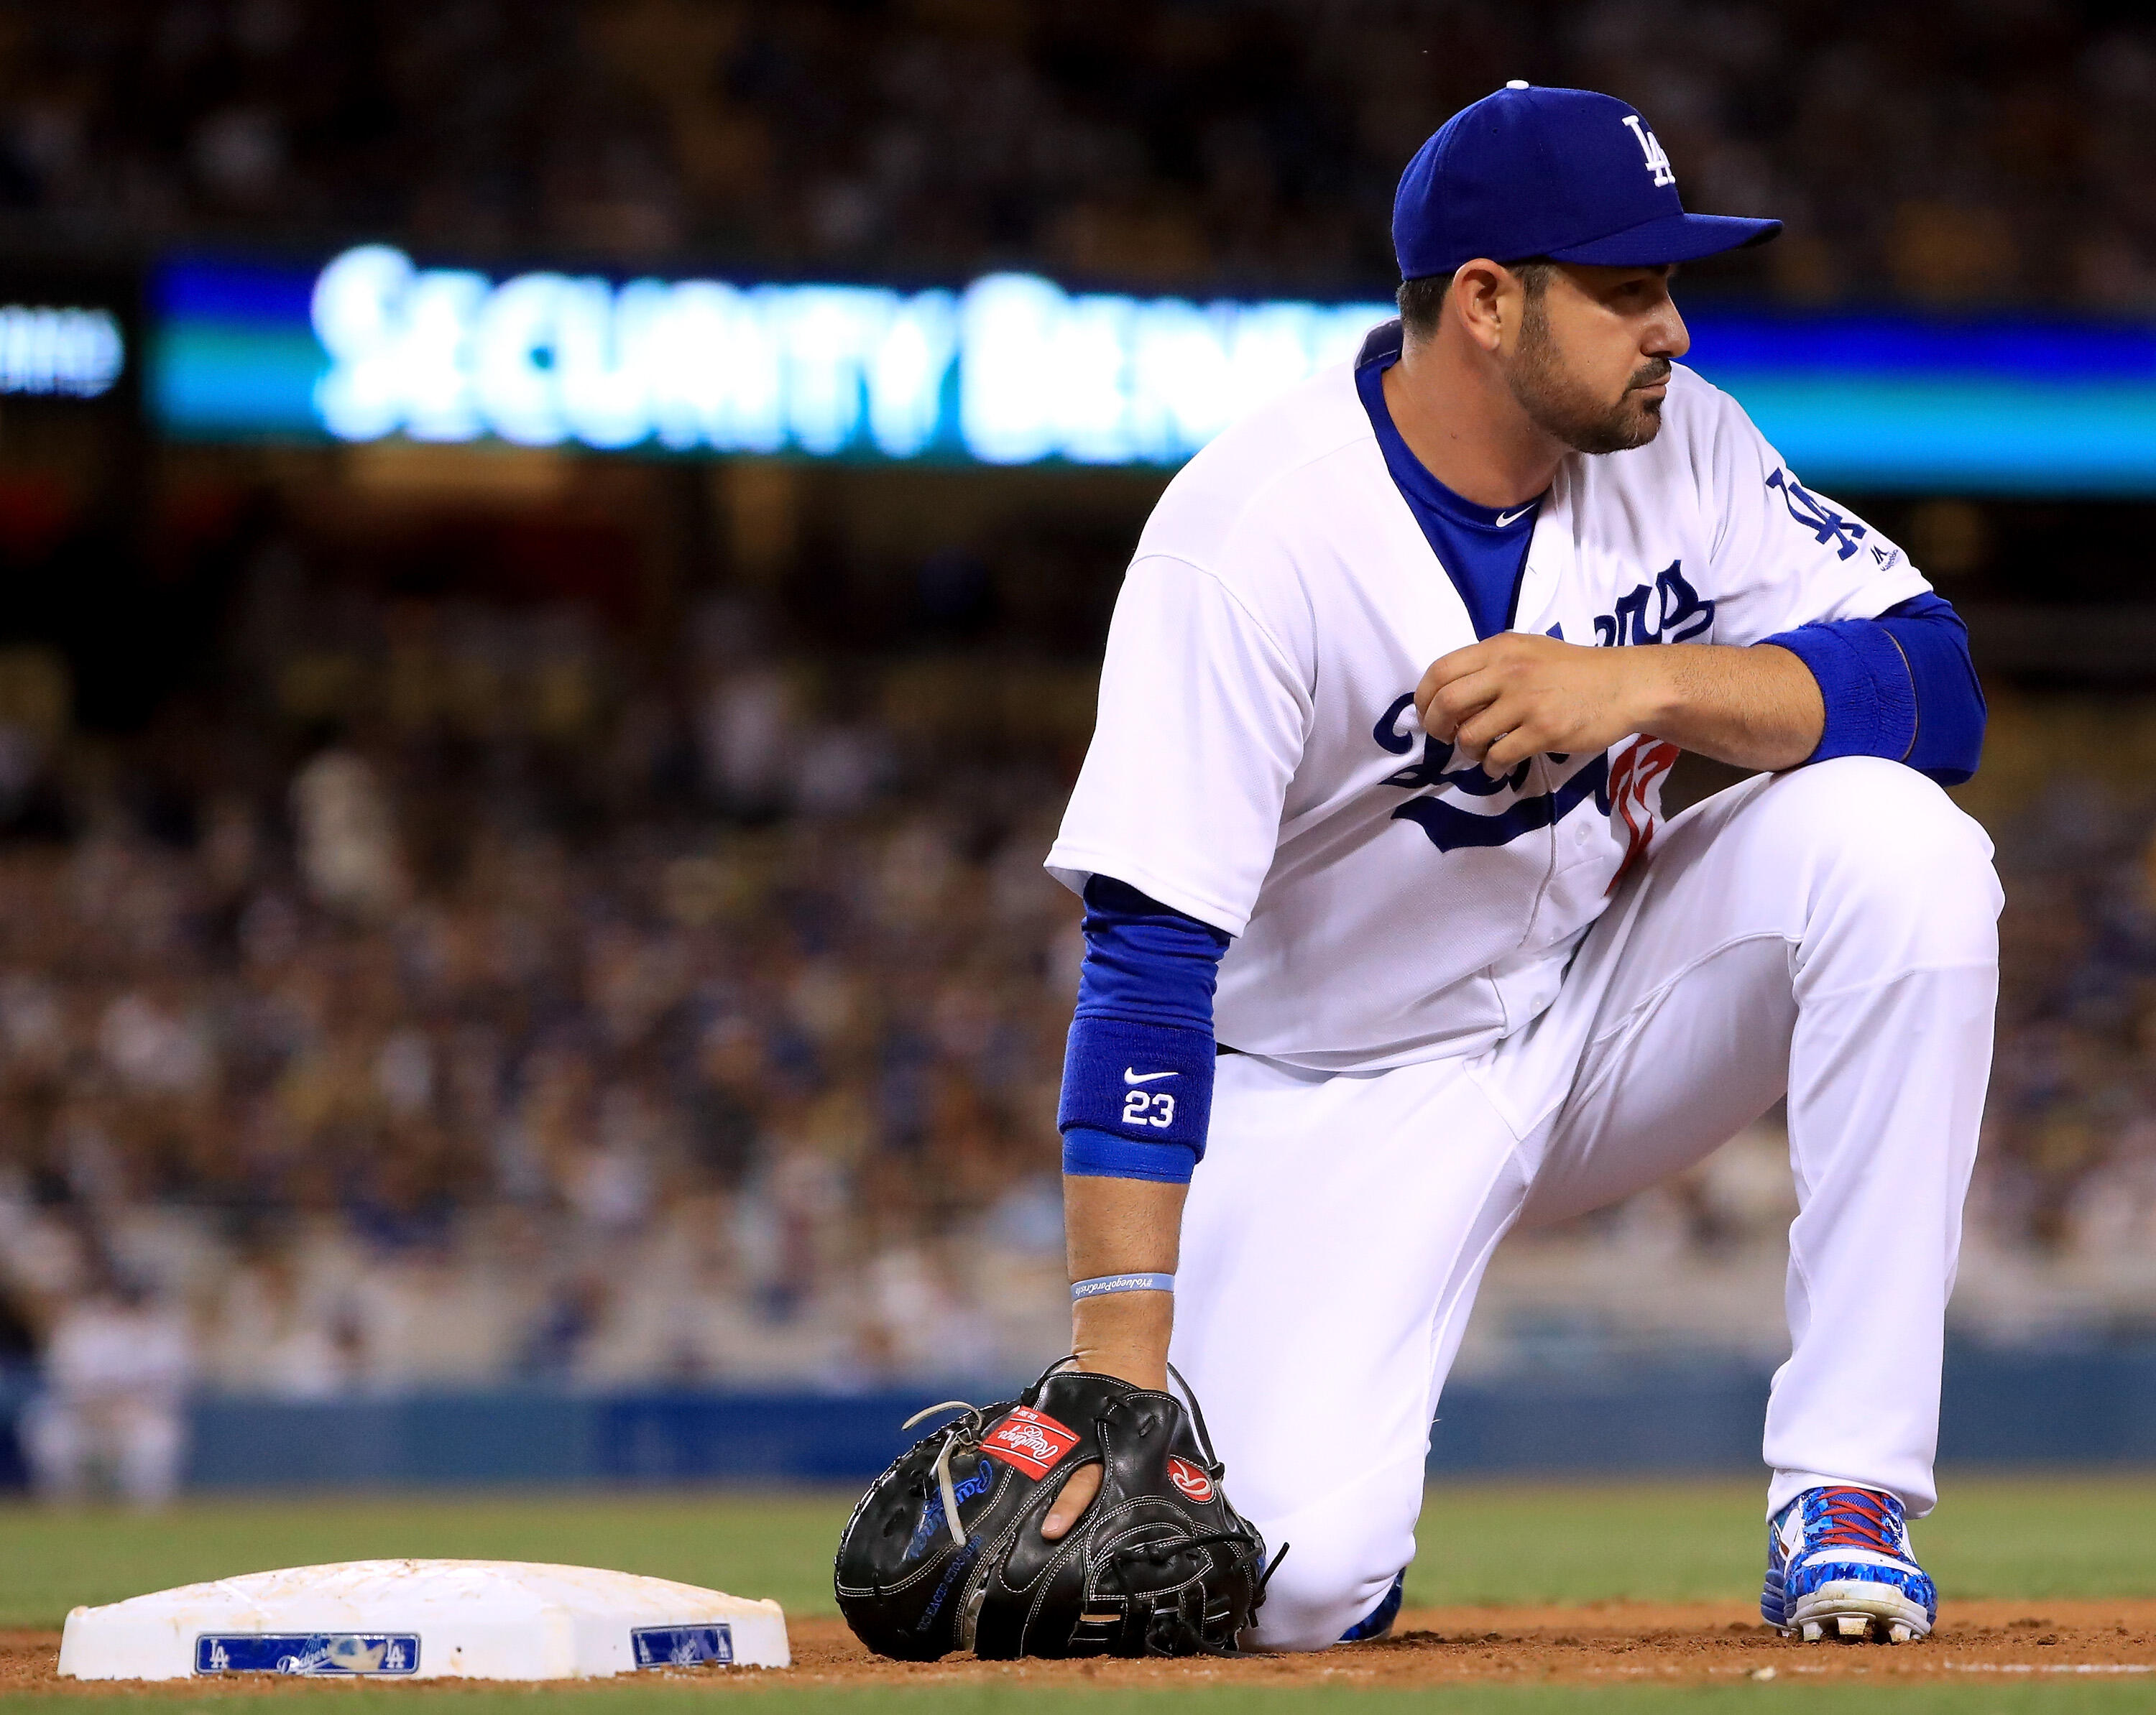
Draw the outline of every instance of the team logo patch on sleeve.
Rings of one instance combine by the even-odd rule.
[[[1203,1468],[1183,1458],[1172,1456],[1167,1462],[1168,1474],[1172,1483],[1183,1496],[1194,1503],[1209,1502],[1214,1497],[1214,1484]]]
[[[1023,1406],[1018,1407],[982,1442],[982,1452],[998,1457],[1036,1479],[1043,1477],[1081,1441],[1078,1434],[1052,1418]]]

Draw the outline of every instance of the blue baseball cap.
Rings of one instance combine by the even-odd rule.
[[[1404,279],[1447,274],[1477,256],[1502,262],[1544,257],[1563,262],[1634,267],[1681,263],[1769,239],[1782,229],[1779,220],[1686,213],[1668,157],[1638,111],[1614,97],[1586,90],[1533,87],[1517,81],[1455,113],[1418,151],[1399,181],[1394,211],[1394,243]]]

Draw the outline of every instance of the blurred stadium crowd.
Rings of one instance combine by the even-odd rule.
[[[1058,1350],[1065,1309],[1053,1110],[1079,951],[1074,903],[1039,868],[1090,713],[1088,666],[967,650],[907,656],[774,653],[754,602],[714,598],[694,615],[663,675],[636,675],[616,639],[567,611],[362,602],[336,596],[334,648],[303,599],[223,721],[161,726],[131,751],[40,731],[59,668],[36,652],[0,655],[0,757],[13,758],[0,868],[0,1260],[18,1352],[44,1334],[90,1365],[129,1344],[169,1364],[180,1325],[195,1382],[300,1397],[418,1385],[869,1382],[1019,1371]],[[1965,1330],[2000,1337],[2119,1323],[2156,1314],[2156,807],[2044,778],[2062,718],[2007,701],[1998,713],[1993,820],[2012,895],[2002,1051],[1958,1314]],[[1468,1364],[1619,1337],[1771,1354],[1779,1334],[1780,1232],[1794,1207],[1778,1131],[1768,1122],[1699,1172],[1611,1213],[1513,1246],[1494,1274]]]
[[[36,233],[132,245],[181,237],[396,238],[423,253],[739,257],[754,266],[950,274],[1011,261],[1119,282],[1302,284],[1320,291],[1389,280],[1389,198],[1400,166],[1445,115],[1513,77],[1604,89],[1637,102],[1658,129],[1694,207],[1783,216],[1789,236],[1746,262],[1749,282],[1801,301],[1866,297],[2144,305],[2156,299],[2156,208],[2144,145],[2156,119],[2156,38],[2138,8],[2049,0],[1939,0],[1883,7],[1848,0],[1414,3],[1403,0],[546,0],[304,5],[297,0],[16,0],[0,10],[0,199]]]
[[[696,616],[675,685],[634,691],[604,639],[568,614],[377,607],[340,615],[344,647],[278,660],[274,712],[317,709],[325,675],[346,683],[351,728],[293,769],[242,724],[169,739],[155,801],[99,791],[59,757],[18,796],[18,811],[76,831],[0,852],[0,1244],[18,1306],[33,1324],[100,1287],[145,1288],[193,1318],[206,1380],[304,1396],[373,1385],[882,1378],[895,1372],[1003,1373],[1055,1343],[1062,1274],[1054,1094],[1078,952],[1068,898],[1038,868],[1059,791],[1050,757],[938,766],[918,736],[956,699],[978,712],[993,673],[961,660],[817,687],[818,667],[763,658],[752,609],[719,602]]]

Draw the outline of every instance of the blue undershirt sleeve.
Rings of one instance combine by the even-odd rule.
[[[1973,776],[1980,756],[1986,713],[1963,622],[1945,600],[1928,593],[1892,607],[1876,618],[1814,622],[1763,640],[1789,650],[1803,659],[1820,685],[1825,709],[1825,729],[1810,763],[1854,754],[1902,761],[1943,785],[1956,785]]]
[[[1095,875],[1085,888],[1085,956],[1075,1012],[1068,1042],[1059,1119],[1066,1174],[1188,1183],[1206,1144],[1216,1051],[1212,1011],[1219,964],[1230,940],[1227,934],[1109,877]]]

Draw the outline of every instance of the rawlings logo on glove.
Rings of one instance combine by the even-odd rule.
[[[1080,1441],[1079,1435],[1058,1421],[1019,1405],[982,1443],[983,1451],[1004,1460],[1036,1479],[1041,1478]]]

